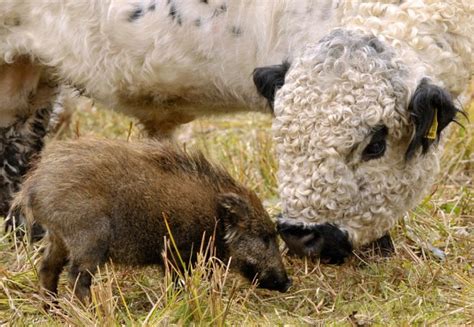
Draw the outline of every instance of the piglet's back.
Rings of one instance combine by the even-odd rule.
[[[242,188],[238,186],[226,172],[213,166],[200,154],[189,155],[172,144],[154,141],[138,142],[112,141],[91,139],[51,143],[45,150],[36,168],[24,185],[24,191],[30,197],[35,220],[51,231],[58,231],[64,235],[75,233],[81,230],[82,226],[89,228],[93,225],[99,234],[102,229],[104,235],[110,235],[112,257],[122,257],[124,261],[142,263],[148,256],[150,260],[154,260],[144,249],[159,248],[163,243],[163,236],[166,230],[164,219],[169,217],[173,234],[179,235],[178,242],[184,244],[199,243],[203,231],[211,234],[215,226],[216,196],[219,192],[226,191],[242,192]],[[128,253],[143,253],[143,258],[126,258]],[[142,245],[147,245],[139,249],[132,249]]]

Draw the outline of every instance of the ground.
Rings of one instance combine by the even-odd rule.
[[[72,299],[64,275],[61,280],[59,304],[48,313],[44,311],[42,297],[38,294],[37,265],[41,256],[41,243],[32,248],[16,247],[8,240],[8,236],[0,234],[0,324],[23,325],[27,324],[48,325],[190,325],[292,325],[315,324],[354,325],[474,325],[474,319],[474,141],[474,83],[470,102],[464,109],[471,118],[471,122],[461,119],[464,129],[456,127],[450,137],[442,162],[442,172],[432,192],[419,206],[404,217],[392,232],[397,254],[384,259],[368,251],[357,251],[355,256],[341,266],[332,266],[309,260],[285,257],[285,262],[294,282],[288,293],[280,293],[257,289],[236,275],[218,266],[210,276],[206,267],[215,266],[215,262],[199,264],[192,276],[183,276],[185,287],[175,287],[157,266],[141,269],[106,265],[94,281],[92,304],[87,309]],[[235,178],[256,190],[273,217],[279,212],[275,173],[277,169],[271,141],[271,116],[243,113],[242,115],[204,119],[194,122],[181,133],[180,140],[189,148],[199,147],[212,159],[222,163]],[[111,111],[86,106],[72,117],[71,125],[52,138],[58,139],[81,137],[87,135],[132,140],[140,138],[140,130],[130,118],[116,114]],[[441,260],[438,248],[445,252],[446,258]]]

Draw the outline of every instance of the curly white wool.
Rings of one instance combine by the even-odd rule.
[[[301,58],[294,61],[282,88],[278,91],[275,102],[275,118],[273,126],[279,163],[279,189],[285,213],[288,217],[318,223],[333,223],[347,232],[352,245],[360,246],[383,236],[407,210],[415,206],[429,190],[439,169],[440,147],[432,147],[426,155],[419,154],[406,162],[404,156],[413,131],[407,107],[411,95],[422,78],[428,77],[446,88],[453,94],[459,94],[466,86],[473,66],[474,5],[466,1],[409,1],[398,6],[375,3],[365,3],[346,10],[342,29],[331,34],[315,46],[307,47]],[[367,144],[369,132],[382,123],[389,128],[387,151],[382,158],[364,162],[361,158],[361,152]],[[374,34],[381,44],[370,44],[366,38]]]

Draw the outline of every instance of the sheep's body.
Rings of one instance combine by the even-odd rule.
[[[370,242],[386,233],[403,213],[416,204],[432,183],[437,170],[439,150],[425,135],[436,114],[441,126],[433,131],[436,139],[456,113],[448,94],[457,97],[466,85],[473,66],[474,4],[465,0],[435,1],[387,1],[379,2],[306,0],[246,1],[233,0],[109,1],[105,0],[46,2],[21,2],[10,0],[1,3],[0,56],[7,66],[21,56],[27,56],[44,67],[41,73],[46,79],[70,83],[109,106],[138,117],[152,135],[168,135],[178,125],[204,114],[245,110],[268,111],[264,96],[275,108],[274,130],[280,167],[278,172],[284,214],[293,220],[282,221],[281,231],[287,241],[310,230],[315,233],[322,225],[335,224],[342,234],[355,246]],[[376,160],[361,159],[366,154],[363,146],[370,145],[369,159],[374,159],[371,137],[379,132],[377,145],[387,146],[387,154]],[[8,125],[11,121],[0,106],[0,123]],[[321,243],[314,249],[305,249],[303,253],[321,253]],[[256,67],[269,64],[276,66],[255,69],[253,85],[251,74]],[[37,76],[17,75],[25,81]],[[405,153],[408,147],[411,160],[405,161]],[[15,112],[20,115],[26,111],[20,106]],[[421,97],[412,102],[416,89]],[[427,154],[421,157],[420,146]],[[289,64],[277,65],[287,59]],[[328,33],[337,26],[339,30]]]
[[[336,21],[333,1],[318,0],[280,1],[155,1],[142,1],[82,0],[55,2],[12,2],[9,9],[2,10],[4,17],[3,39],[0,43],[0,57],[6,62],[14,61],[18,55],[30,54],[46,66],[54,67],[56,73],[64,80],[87,91],[90,96],[110,107],[136,116],[152,130],[165,134],[177,124],[191,120],[199,115],[242,110],[267,110],[264,99],[259,96],[251,80],[251,74],[255,67],[280,62],[301,49],[306,42],[318,41]],[[313,27],[312,21],[324,22]]]

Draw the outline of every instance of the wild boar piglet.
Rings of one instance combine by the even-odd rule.
[[[203,234],[209,236],[215,234],[216,256],[226,262],[231,256],[231,267],[250,280],[257,279],[260,287],[285,292],[291,284],[284,267],[277,243],[277,235],[275,226],[256,194],[238,183],[225,170],[208,162],[201,153],[190,154],[169,143],[154,141],[132,142],[83,139],[73,141],[53,142],[46,147],[36,167],[25,181],[12,206],[10,216],[24,217],[30,226],[35,222],[46,229],[49,242],[41,263],[39,274],[41,286],[51,294],[56,294],[59,275],[66,264],[70,262],[69,277],[79,299],[84,300],[89,294],[92,276],[98,267],[110,259],[115,263],[133,265],[163,264],[164,238],[170,238],[166,221],[183,262],[193,262],[203,240]]]

